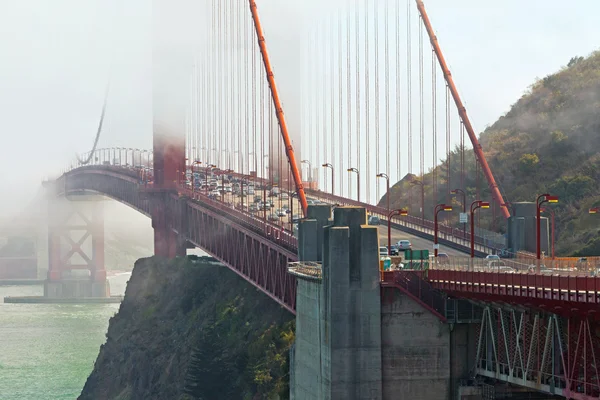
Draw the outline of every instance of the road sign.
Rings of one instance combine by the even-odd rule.
[[[468,221],[468,214],[466,213],[460,213],[459,218],[459,222],[462,223],[467,223]]]
[[[433,246],[434,250],[438,249],[438,251],[440,247],[439,244],[434,244]]]

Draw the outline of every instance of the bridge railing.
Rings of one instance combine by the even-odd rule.
[[[444,294],[433,288],[431,284],[425,279],[426,271],[402,270],[397,271],[387,271],[383,273],[382,282],[384,286],[393,286],[403,291],[403,292],[419,302],[442,320],[446,320],[446,296]]]
[[[233,206],[211,198],[202,192],[194,191],[186,187],[179,188],[180,193],[196,201],[204,203],[212,207],[217,209],[231,217],[235,218],[245,226],[248,226],[258,233],[262,233],[267,237],[277,243],[284,245],[292,250],[297,249],[297,238],[290,232],[277,225],[271,223],[267,221],[257,218],[253,214],[238,210]]]
[[[569,261],[545,259],[538,262],[534,260],[508,259],[485,259],[465,257],[449,257],[432,260],[429,269],[442,270],[484,272],[494,272],[507,274],[538,274],[548,276],[556,276],[591,277],[600,276],[600,265],[583,264],[575,265]]]

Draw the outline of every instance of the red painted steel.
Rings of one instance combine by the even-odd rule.
[[[92,211],[88,213],[84,212],[74,204],[67,211],[62,208],[49,208],[48,247],[49,266],[47,275],[48,280],[55,281],[61,280],[63,272],[72,270],[85,269],[89,271],[93,280],[101,282],[106,280],[106,272],[104,262],[104,234],[103,203],[95,201],[86,201],[84,205]],[[87,240],[91,241],[91,253],[86,252],[83,247]],[[75,255],[79,256],[83,263],[72,263]],[[73,217],[80,221],[75,225],[72,221]],[[69,247],[65,254],[63,250],[64,245]],[[74,231],[77,237],[73,237]],[[54,206],[52,201],[50,207]]]
[[[593,309],[597,309],[600,304],[600,277],[590,277],[531,274],[492,272],[441,270],[432,269],[428,271],[428,279],[436,289],[461,297],[483,299],[499,299],[516,304],[529,304],[544,307],[558,313],[565,312],[570,313],[575,308],[586,312]]]
[[[297,240],[293,235],[277,226],[262,221],[218,201],[210,199],[202,194],[183,188],[164,197],[167,210],[180,217],[168,220],[168,229],[178,236],[209,253],[246,280],[251,283],[291,312],[295,313],[296,287],[296,278],[287,273],[288,262],[297,261]],[[113,166],[90,166],[76,169],[63,175],[57,182],[57,187],[61,190],[59,194],[87,192],[100,193],[126,204],[148,216],[151,216],[151,207],[153,187],[142,184],[137,171]]]
[[[562,317],[549,313],[541,313],[529,310],[524,312],[515,309],[489,306],[485,307],[482,320],[478,327],[478,338],[475,369],[476,374],[576,400],[591,400],[600,398],[600,377],[597,361],[600,357],[600,323],[596,320],[579,316]]]
[[[386,288],[396,288],[409,297],[421,305],[442,321],[446,322],[445,309],[446,304],[444,295],[434,289],[430,283],[423,279],[422,271],[412,271],[409,270],[405,271],[383,272],[381,287]]]

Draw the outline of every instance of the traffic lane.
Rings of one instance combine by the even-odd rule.
[[[410,240],[413,250],[429,250],[431,255],[433,255],[433,242],[423,238],[395,229],[391,229],[391,241],[392,245],[403,239]],[[464,257],[468,254],[449,247],[440,244],[439,252],[446,253],[450,256],[460,256]],[[379,236],[380,246],[387,246],[387,225],[379,225]]]
[[[414,250],[429,250],[433,255],[433,242],[411,234],[396,229],[392,229],[391,234],[392,244],[396,244],[398,240],[405,239],[410,240]],[[274,207],[267,211],[267,216],[275,212],[276,209],[281,208],[285,205],[289,205],[290,199],[281,200],[277,195],[273,197],[267,197],[267,199],[273,201]],[[441,245],[439,252],[446,253],[451,256],[466,256],[469,254]],[[379,226],[380,246],[387,246],[387,225],[383,224]],[[223,196],[224,201],[236,205],[241,205],[242,197],[229,193]],[[290,219],[291,215],[289,213],[287,217],[280,217],[279,220],[273,223],[289,228]],[[294,214],[301,214],[300,209],[300,205],[297,199],[293,198]],[[254,195],[250,195],[245,198],[244,203],[245,208],[253,203]],[[259,220],[263,220],[263,212],[259,211],[253,215]],[[255,195],[262,195],[264,191],[255,191]],[[221,195],[216,198],[221,201]]]

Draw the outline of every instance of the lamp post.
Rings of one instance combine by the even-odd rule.
[[[389,177],[387,174],[383,173],[380,173],[375,176],[378,178],[385,178],[386,180],[386,196],[387,206],[386,206],[388,215],[390,212],[390,186]]]
[[[360,202],[360,173],[358,169],[354,167],[346,169],[348,172],[352,172],[356,173],[357,177],[357,201]]]
[[[325,168],[330,168],[332,172],[331,181],[332,188],[331,189],[331,194],[334,195],[334,169],[332,164],[330,163],[325,163],[321,166]]]
[[[541,207],[541,211],[543,212],[547,212],[551,217],[551,246],[552,244],[551,251],[551,255],[553,261],[555,257],[555,211],[547,207]]]
[[[294,200],[294,196],[298,197],[297,196],[297,192],[295,191],[294,191],[290,193],[290,229],[292,233],[293,236],[294,232],[294,220],[293,213],[294,207],[293,209]]]
[[[424,225],[424,185],[423,181],[419,180],[414,180],[410,182],[410,184],[415,185],[420,185],[421,187],[421,213],[422,225]]]
[[[545,203],[558,203],[558,196],[552,196],[549,194],[542,194],[537,197],[536,202],[536,256],[537,260],[541,260],[541,225],[540,221],[541,217],[541,205]],[[539,261],[538,263],[538,270],[539,268]]]
[[[194,194],[195,190],[196,183],[196,179],[194,171],[194,165],[198,165],[202,164],[202,162],[197,160],[192,163],[192,194]]]
[[[210,188],[208,182],[208,177],[210,172],[212,175],[212,169],[217,167],[213,164],[208,164],[210,165],[207,165],[205,177],[206,183],[206,193],[207,197],[209,194],[209,190]]]
[[[455,189],[450,192],[453,195],[461,194],[462,196],[462,200],[463,214],[466,214],[466,193],[461,189]],[[463,223],[463,239],[466,238],[466,223]]]
[[[434,256],[437,257],[438,255],[438,213],[441,211],[445,211],[447,212],[452,211],[452,206],[444,204],[439,204],[435,206],[434,213]]]
[[[388,255],[391,255],[391,220],[394,215],[405,216],[409,215],[408,214],[408,210],[406,209],[397,209],[390,212],[388,212],[388,221],[387,225],[388,229]]]
[[[474,215],[475,211],[479,208],[485,209],[489,209],[491,203],[480,200],[476,200],[471,203],[470,210],[470,254],[471,258],[474,258]]]

